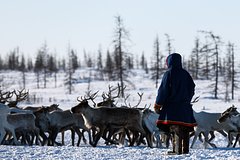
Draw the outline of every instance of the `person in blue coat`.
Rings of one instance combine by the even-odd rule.
[[[193,131],[193,127],[197,125],[195,119],[193,115],[193,111],[191,101],[194,94],[195,89],[195,85],[191,76],[186,70],[182,68],[182,61],[181,55],[177,53],[173,53],[168,56],[166,61],[168,69],[164,74],[159,88],[154,107],[155,112],[159,114],[159,117],[156,123],[160,130],[173,134],[173,151],[167,152],[170,154],[185,154],[189,153],[189,132]]]

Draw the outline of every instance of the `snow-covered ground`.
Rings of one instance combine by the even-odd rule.
[[[100,143],[95,148],[88,144],[81,143],[79,147],[71,146],[70,139],[70,132],[67,132],[65,136],[65,146],[55,146],[53,147],[32,145],[34,146],[14,146],[0,145],[0,159],[98,159],[96,160],[103,159],[129,159],[133,160],[138,159],[225,159],[234,159],[232,160],[240,159],[240,149],[238,144],[236,148],[226,148],[227,144],[227,139],[218,133],[215,133],[216,137],[213,141],[217,146],[219,148],[215,149],[208,147],[208,149],[204,149],[203,144],[199,141],[197,141],[192,149],[190,149],[190,153],[185,155],[177,155],[171,156],[166,154],[167,151],[171,149],[151,148],[144,146],[136,146],[132,147],[122,146],[106,146],[101,139]],[[41,89],[37,89],[35,77],[33,73],[27,75],[27,85],[26,87],[29,91],[30,96],[34,95],[40,99],[34,104],[23,102],[18,105],[22,106],[29,105],[35,106],[42,105],[48,105],[54,103],[58,103],[62,109],[69,109],[78,103],[76,97],[84,95],[89,85],[83,77],[89,77],[89,70],[79,70],[75,73],[75,77],[83,79],[84,80],[78,81],[74,85],[74,90],[72,95],[68,95],[66,88],[63,84],[65,73],[59,73],[58,76],[57,88],[54,87],[54,79],[49,76],[46,90],[41,83]],[[153,81],[150,80],[149,75],[146,75],[142,70],[135,70],[129,78],[132,84],[127,84],[126,93],[131,95],[128,101],[133,107],[138,101],[138,92],[143,92],[143,98],[140,107],[148,106],[151,104],[150,108],[152,108],[155,98],[157,90]],[[222,112],[233,104],[239,109],[239,91],[236,91],[235,96],[236,100],[226,103],[222,99],[216,100],[209,98],[212,96],[210,92],[212,88],[208,86],[212,83],[204,80],[195,81],[196,85],[196,90],[195,95],[200,96],[200,100],[193,105],[194,110],[198,112],[203,110],[207,112]],[[4,83],[6,87],[1,89],[7,90],[21,89],[22,87],[21,73],[17,72],[2,72],[0,75],[0,79],[4,79]],[[101,101],[102,99],[101,94],[108,91],[108,85],[116,86],[118,82],[100,81],[91,81],[90,85],[90,89],[94,92],[99,90],[98,96],[95,101]],[[225,96],[223,95],[225,88],[220,85],[219,88],[220,98]],[[118,98],[117,105],[121,105],[124,101]],[[59,135],[57,141],[61,141],[60,134]]]

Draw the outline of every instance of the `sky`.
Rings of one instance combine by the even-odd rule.
[[[55,53],[61,56],[66,55],[68,46],[76,50],[78,54],[82,55],[84,50],[89,53],[94,54],[100,49],[104,52],[113,50],[114,29],[116,25],[115,20],[115,16],[121,16],[125,27],[129,32],[130,42],[128,40],[127,51],[139,56],[144,52],[147,55],[153,55],[153,42],[158,35],[160,42],[160,48],[163,54],[167,54],[166,49],[167,42],[165,34],[167,33],[170,37],[174,51],[188,56],[194,46],[194,40],[199,34],[199,30],[211,31],[215,34],[220,36],[224,42],[232,41],[237,47],[240,43],[240,40],[238,36],[240,36],[240,21],[238,16],[240,15],[240,1],[238,0],[178,0],[43,0],[39,1],[35,0],[0,0],[0,54],[5,55],[18,46],[21,53],[31,56],[35,56],[39,48],[46,42],[50,52]]]

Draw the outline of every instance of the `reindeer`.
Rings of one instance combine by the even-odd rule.
[[[0,103],[0,142],[1,144],[3,140],[5,136],[5,135],[7,132],[8,131],[12,134],[14,141],[15,144],[19,144],[17,140],[16,134],[15,133],[15,129],[14,125],[10,124],[8,120],[7,121],[7,117],[10,112],[10,110],[8,106],[4,104]]]
[[[90,99],[81,99],[77,99],[80,103],[76,106],[71,108],[72,113],[81,113],[84,119],[85,123],[85,124],[89,129],[93,128],[97,128],[99,131],[94,138],[94,140],[92,146],[95,147],[102,136],[106,128],[110,126],[117,128],[121,128],[128,129],[132,131],[136,131],[141,133],[145,135],[146,133],[142,125],[142,113],[140,110],[132,108],[121,108],[117,107],[111,108],[105,107],[97,108],[93,108],[89,106],[88,101]],[[152,147],[151,140],[150,142],[150,137],[147,137],[148,144],[151,148]]]
[[[29,92],[24,89],[20,90],[17,91],[15,90],[11,93],[15,95],[15,100],[11,101],[8,100],[7,102],[9,102],[8,105],[10,108],[18,108],[17,105],[18,103],[24,100],[26,100],[27,96],[28,98]]]
[[[103,92],[102,95],[103,101],[96,104],[98,105],[95,106],[100,107],[117,107],[116,104],[114,104],[116,97],[117,99],[120,95],[121,88],[120,90],[120,86],[118,83],[118,86],[114,88],[112,88],[114,87],[109,85],[108,88],[108,93]],[[114,91],[116,91],[117,89],[117,94],[114,96],[112,95]]]
[[[38,107],[28,106],[23,108],[23,110],[29,110],[33,112],[38,110],[42,108],[43,107],[47,108],[48,112],[55,111],[56,110],[63,111],[61,110],[63,109],[59,108],[59,104],[53,104],[49,106],[42,106]]]
[[[191,146],[192,149],[197,137],[201,134],[199,133],[203,133],[204,137],[204,145],[206,149],[207,145],[208,144],[214,148],[216,148],[216,145],[210,142],[210,141],[208,138],[209,133],[213,131],[218,131],[222,133],[224,135],[226,135],[223,130],[230,130],[231,128],[228,124],[224,123],[225,124],[219,124],[217,121],[217,120],[221,115],[221,113],[211,113],[200,111],[202,112],[195,112],[194,110],[194,116],[198,125],[195,127],[195,131],[193,140]],[[211,138],[212,139],[215,137]],[[213,133],[212,135],[214,135]]]
[[[15,131],[18,135],[18,137],[22,136],[22,143],[25,144],[26,144],[26,138],[29,145],[31,145],[33,144],[34,137],[36,137],[36,144],[38,144],[39,129],[35,126],[35,116],[31,113],[17,113],[13,114],[8,114],[7,116],[7,120],[10,124],[14,126]],[[31,135],[32,139],[32,140],[29,139],[29,135]]]
[[[125,129],[121,129],[114,127],[110,125],[105,130],[102,137],[106,141],[105,144],[118,144],[120,140],[122,144],[124,139],[120,137],[125,137],[124,134],[126,134],[129,140],[130,144],[131,147],[139,136],[139,134],[140,133],[136,132],[134,134],[129,130]],[[116,98],[118,98],[120,94],[121,88],[119,84],[118,85],[118,86],[114,88],[114,87],[109,85],[108,88],[108,93],[103,92],[102,96],[104,101],[97,103],[97,107],[106,107],[110,108],[117,107],[116,104],[114,104]],[[133,108],[137,108],[137,107],[140,103],[141,102],[143,93],[138,93],[138,94],[140,98],[138,102],[135,106],[132,107],[130,103],[128,105],[126,101],[130,94],[126,97],[124,97],[124,100],[125,106],[119,106],[127,108],[128,107]],[[116,135],[119,134],[119,140],[115,141],[116,139]],[[112,92],[116,91],[117,89],[117,93],[114,97]],[[126,88],[126,86],[124,86],[123,89],[124,91]],[[132,136],[129,134],[133,134],[133,136]],[[139,142],[138,145],[140,144]],[[142,140],[141,138],[140,140]],[[88,96],[89,98],[89,95]]]
[[[152,136],[156,138],[156,147],[161,148],[162,148],[162,145],[160,135],[161,134],[159,129],[156,124],[156,122],[159,116],[158,114],[154,112],[147,108],[143,110],[143,122],[144,126],[148,129]],[[169,145],[166,145],[167,149]]]
[[[83,124],[83,120],[81,116],[82,115],[73,114],[68,110],[63,111],[57,110],[50,112],[49,112],[48,108],[44,107],[43,107],[34,112],[35,116],[36,114],[37,119],[36,123],[38,127],[39,125],[40,131],[40,135],[42,136],[43,140],[42,146],[43,145],[45,144],[47,140],[49,140],[48,145],[52,145],[56,144],[59,145],[63,145],[64,143],[64,131],[69,130],[69,128],[72,132],[72,145],[74,145],[74,135],[75,131],[78,134],[79,138],[77,146],[78,145],[79,146],[81,140],[82,134],[79,129],[83,129],[87,130],[87,129]],[[56,137],[59,132],[62,132],[62,144],[56,142]],[[48,132],[49,133],[49,137],[46,136],[44,132]]]
[[[229,130],[228,132],[229,136],[230,134],[228,147],[232,145],[232,136],[230,135],[237,134],[235,142],[233,146],[234,149],[238,140],[239,140],[240,134],[239,129],[240,131],[240,116],[239,112],[238,112],[236,107],[233,104],[232,106],[222,113],[218,120],[217,119],[218,123],[223,124],[221,123],[226,123],[233,128],[231,129],[233,130]]]

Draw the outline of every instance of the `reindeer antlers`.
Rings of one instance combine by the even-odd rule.
[[[8,99],[9,99],[13,96],[13,92],[7,91],[9,92],[2,92],[2,90],[0,90],[0,103],[4,103],[8,101]]]
[[[108,88],[108,93],[104,93],[102,94],[103,100],[112,100],[118,97],[119,97],[120,93],[120,89],[121,91],[120,86],[118,82],[118,86],[114,88],[112,88],[114,87],[109,85]],[[116,89],[117,91],[117,95],[116,96],[112,96],[112,94]]]
[[[16,98],[16,102],[19,102],[25,100],[29,94],[29,91],[27,91],[24,89],[20,90],[17,91],[15,90],[12,92],[15,94]]]
[[[139,93],[138,91],[138,95],[140,98],[138,102],[135,106],[132,107],[129,102],[128,106],[127,103],[128,102],[126,102],[130,95],[130,94],[125,97],[124,96],[124,101],[125,105],[130,107],[131,108],[137,108],[138,105],[139,107],[139,105],[142,100],[143,93]]]
[[[86,94],[83,98],[82,96],[77,98],[78,101],[80,102],[88,100],[91,100],[94,104],[94,106],[96,106],[96,102],[95,104],[94,100],[97,96],[97,93],[100,91],[94,92],[96,93],[91,94],[91,91],[86,92]]]

